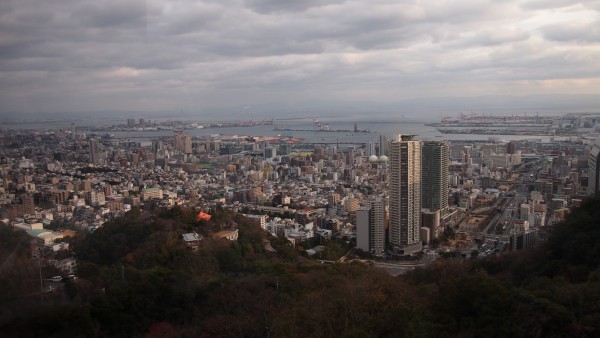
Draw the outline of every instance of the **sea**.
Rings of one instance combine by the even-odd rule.
[[[464,134],[444,134],[438,131],[435,127],[426,125],[432,121],[407,120],[360,122],[339,119],[322,122],[320,128],[334,131],[319,131],[313,120],[307,119],[300,121],[274,121],[272,125],[260,124],[249,126],[187,129],[183,131],[193,137],[203,137],[212,135],[233,136],[257,136],[302,138],[308,143],[324,143],[361,144],[378,141],[379,135],[384,135],[393,140],[397,134],[414,135],[417,140],[480,141],[495,140],[499,141],[522,140],[530,140],[542,142],[550,142],[551,136],[517,135],[501,135],[469,134],[466,129]],[[74,121],[78,133],[95,134],[108,134],[121,138],[150,139],[174,135],[172,130],[147,130],[125,131],[109,130],[98,132],[94,128],[125,125],[126,121],[122,119],[91,121]],[[3,126],[2,130],[37,130],[42,131],[62,129],[70,130],[72,121],[48,121],[43,123],[15,123]],[[355,125],[358,131],[354,133]]]
[[[430,122],[422,122],[412,121],[408,122],[398,121],[364,122],[356,123],[358,132],[354,132],[355,121],[329,121],[328,126],[332,131],[316,131],[313,122],[303,122],[287,123],[283,125],[275,123],[271,125],[260,125],[241,127],[207,128],[184,130],[184,132],[193,137],[199,137],[213,135],[236,136],[284,136],[303,139],[308,143],[319,143],[362,144],[370,142],[378,142],[379,135],[384,135],[393,140],[397,134],[412,135],[419,140],[479,141],[496,140],[502,141],[519,140],[538,140],[542,142],[548,142],[551,137],[545,136],[511,135],[456,134],[443,134],[434,127],[425,125]],[[146,137],[150,138],[173,135],[173,131],[163,130],[161,131],[120,131],[110,132],[110,134],[119,137]]]

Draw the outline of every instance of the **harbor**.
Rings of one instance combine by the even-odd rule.
[[[322,123],[317,119],[313,119],[313,129],[298,129],[290,128],[285,124],[279,127],[277,126],[272,130],[276,131],[297,132],[320,132],[341,133],[370,133],[370,129],[359,129],[357,124],[354,124],[353,129],[332,129],[328,123]]]
[[[427,126],[433,127],[442,134],[469,134],[492,135],[512,135],[535,136],[572,136],[577,134],[580,124],[574,119],[563,115],[559,116],[540,116],[539,114],[531,115],[524,114],[520,115],[516,114],[506,115],[490,115],[473,113],[469,114],[465,114],[461,113],[456,117],[447,116],[442,118],[439,123],[428,123]]]

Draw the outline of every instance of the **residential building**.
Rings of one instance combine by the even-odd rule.
[[[277,156],[276,148],[272,147],[268,147],[264,148],[264,158],[267,159],[271,159]]]
[[[190,233],[185,233],[181,235],[183,241],[187,247],[191,249],[195,252],[198,251],[200,243],[203,239],[203,237],[197,233],[196,232],[192,232]]]
[[[379,135],[379,151],[378,155],[380,156],[389,154],[388,153],[388,145],[387,147],[388,142],[387,137],[384,135]]]
[[[448,193],[449,187],[448,183],[449,169],[449,148],[447,143],[438,141],[427,141],[422,143],[421,180],[421,207],[432,210],[440,210],[440,217],[442,217],[448,212]]]
[[[142,200],[145,201],[153,199],[162,199],[163,195],[163,191],[159,188],[148,188],[142,190],[141,195]]]
[[[90,163],[93,164],[99,164],[100,162],[100,152],[99,141],[96,139],[90,139],[89,144],[89,151]]]
[[[383,256],[385,252],[385,204],[383,198],[379,197],[374,200],[367,203],[369,205],[359,208],[356,212],[357,238],[357,248],[361,249],[366,252],[369,252],[377,256]]]
[[[413,140],[411,136],[398,135],[395,141],[391,141],[389,166],[390,170],[389,188],[390,194],[390,208],[389,240],[391,253],[403,255],[414,253],[422,250],[422,244],[420,239],[421,203],[421,145],[420,141]]]
[[[592,147],[589,153],[588,162],[588,195],[597,195],[600,190],[600,144],[597,142],[595,142]]]
[[[192,140],[190,136],[180,131],[176,131],[175,134],[175,149],[182,153],[188,154],[192,153]]]
[[[371,141],[367,143],[365,151],[365,155],[368,156],[377,155],[376,152],[376,143]]]

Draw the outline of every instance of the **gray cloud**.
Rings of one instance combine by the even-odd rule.
[[[301,12],[311,8],[318,8],[334,4],[339,4],[344,2],[344,0],[323,1],[321,0],[301,0],[289,1],[267,0],[246,0],[244,2],[246,6],[256,12],[264,14],[282,12]]]
[[[76,6],[71,13],[71,17],[75,20],[88,27],[97,28],[124,27],[134,27],[145,24],[145,20],[147,15],[145,1],[103,1],[99,2],[84,2]]]
[[[566,24],[555,24],[544,26],[541,29],[545,38],[559,42],[567,42],[571,41],[576,42],[600,43],[600,20],[596,20],[591,22],[578,22]]]
[[[522,7],[526,9],[550,9],[568,7],[580,5],[587,6],[592,6],[597,5],[597,1],[593,0],[574,1],[572,0],[531,0],[523,2]]]
[[[578,4],[564,1],[413,1],[372,0],[323,1],[229,0],[214,1],[160,0],[135,1],[5,0],[0,6],[0,111],[171,110],[194,110],[277,101],[290,103],[317,100],[356,100],[390,102],[394,100],[436,96],[520,95],[562,93],[600,93],[600,30],[600,18],[597,3],[585,1]]]

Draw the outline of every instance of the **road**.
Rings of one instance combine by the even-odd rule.
[[[512,198],[508,197],[501,197],[496,204],[495,203],[492,209],[494,214],[488,224],[483,231],[484,235],[488,233],[493,232],[496,226],[501,220],[501,219],[504,215],[504,212],[500,214],[499,214],[494,210],[498,209],[505,210],[505,207],[510,203]]]

